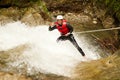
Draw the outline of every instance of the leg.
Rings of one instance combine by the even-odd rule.
[[[62,41],[68,40],[68,38],[69,37],[65,36],[61,35],[63,36],[58,37],[57,42]]]
[[[78,50],[81,54],[83,56],[85,56],[85,54],[81,48],[79,46],[74,38],[73,34],[71,34],[68,36],[70,41]]]

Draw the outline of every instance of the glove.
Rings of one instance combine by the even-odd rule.
[[[52,22],[48,25],[52,27],[55,25],[54,22]]]

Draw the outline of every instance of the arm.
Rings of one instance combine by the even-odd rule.
[[[56,29],[56,25],[52,22],[53,23],[50,23],[49,27],[49,31],[51,31],[55,29]]]
[[[55,29],[56,29],[56,25],[52,27],[50,25],[49,27],[49,31],[51,31]]]
[[[73,31],[73,27],[68,23],[67,22],[67,26],[70,31],[71,34]]]

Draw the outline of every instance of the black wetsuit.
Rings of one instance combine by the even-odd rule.
[[[67,35],[62,35],[62,33],[60,37],[58,37],[57,41],[59,41],[62,40],[60,41],[68,40],[76,47],[83,57],[84,55],[85,57],[85,54],[81,48],[80,48],[75,39],[72,33],[73,32],[73,28],[68,22],[66,25],[69,30],[69,32],[70,34],[66,36]],[[56,25],[52,27],[50,25],[49,27],[49,31],[53,31],[51,30],[57,29]],[[58,25],[61,26],[63,25]]]

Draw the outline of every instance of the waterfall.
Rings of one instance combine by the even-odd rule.
[[[11,61],[12,66],[17,66],[18,68],[23,61],[26,65],[27,63],[27,69],[29,73],[34,73],[32,69],[34,68],[36,71],[44,73],[53,73],[59,75],[67,76],[71,76],[72,72],[72,71],[78,62],[85,61],[89,60],[88,59],[92,60],[97,59],[99,58],[97,49],[98,48],[93,46],[88,43],[86,37],[82,36],[82,35],[78,37],[74,32],[74,34],[75,38],[80,46],[86,54],[86,57],[82,57],[81,55],[73,45],[68,41],[61,41],[57,43],[56,40],[60,35],[58,31],[56,30],[52,31],[48,31],[48,25],[42,25],[38,26],[30,27],[18,21],[18,22],[9,23],[5,25],[1,25],[0,28],[0,51],[6,51],[14,48],[15,47],[22,45],[26,45],[25,44],[29,46],[29,48],[25,49],[22,53],[17,59],[16,61],[12,62]]]

